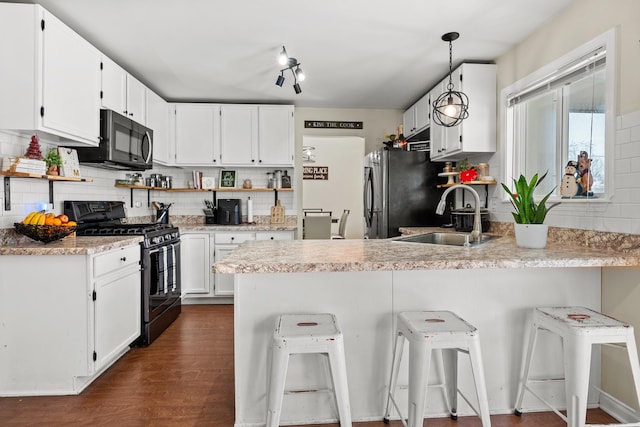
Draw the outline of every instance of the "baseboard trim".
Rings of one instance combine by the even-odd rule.
[[[635,410],[627,405],[602,393],[600,396],[600,408],[617,420],[624,423],[630,423],[640,421],[640,412]]]

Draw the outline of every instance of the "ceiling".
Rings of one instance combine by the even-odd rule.
[[[442,34],[453,31],[460,32],[460,38],[453,43],[453,66],[464,60],[494,60],[570,3],[572,0],[468,0],[446,1],[424,0],[270,0],[38,0],[42,5],[168,101],[190,101],[244,103],[292,103],[299,107],[405,109],[448,73],[448,44],[441,40]],[[293,76],[287,71],[283,87],[274,85],[280,69],[276,58],[284,44],[289,55],[298,59],[308,78],[301,83],[302,93],[297,96],[292,88]]]

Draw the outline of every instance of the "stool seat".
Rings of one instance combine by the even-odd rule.
[[[621,348],[626,348],[639,405],[640,403],[640,368],[633,327],[627,323],[584,307],[548,307],[534,308],[529,339],[522,376],[519,382],[515,411],[516,415],[522,415],[522,404],[526,390],[551,409],[565,421],[569,427],[582,427],[586,425],[586,417],[592,346],[608,344]],[[564,382],[567,407],[566,416],[543,398],[530,386],[534,384],[560,380],[555,378],[530,380],[530,370],[539,331],[547,331],[562,337],[565,378],[559,379]],[[620,401],[597,387],[593,387],[614,401]],[[626,425],[640,426],[639,422],[625,424]]]
[[[469,355],[476,388],[476,395],[478,402],[478,410],[472,406],[477,415],[481,418],[483,427],[490,427],[490,420],[484,373],[480,348],[479,334],[476,328],[452,312],[448,311],[416,311],[399,313],[397,317],[396,336],[390,382],[384,421],[389,423],[392,405],[400,417],[404,425],[410,427],[419,427],[423,426],[425,400],[427,392],[432,350],[441,350],[444,368],[443,376],[444,384],[438,386],[443,388],[444,396],[452,418],[457,418],[457,397],[459,393],[471,407],[470,401],[459,391],[457,384],[457,356],[460,351]],[[409,399],[408,424],[404,423],[404,418],[394,398],[405,340],[409,342]]]
[[[267,427],[277,427],[280,420],[289,358],[291,354],[307,354],[312,353],[323,354],[327,356],[333,392],[337,406],[340,424],[347,427],[351,426],[351,418],[344,351],[343,336],[334,314],[326,313],[320,314],[284,314],[277,317],[272,340],[272,359],[268,385],[268,393]]]

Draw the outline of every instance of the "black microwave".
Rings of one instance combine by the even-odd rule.
[[[153,131],[127,117],[110,110],[102,109],[100,113],[100,142],[98,147],[76,147],[79,162],[98,167],[123,170],[146,170],[152,168],[153,142]]]

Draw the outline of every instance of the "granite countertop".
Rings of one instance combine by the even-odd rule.
[[[271,273],[371,271],[449,269],[570,267],[607,267],[640,266],[640,250],[626,251],[570,245],[562,241],[550,241],[545,249],[526,249],[517,247],[513,236],[501,235],[479,246],[469,248],[452,246],[397,242],[393,239],[375,240],[332,240],[260,241],[245,242],[222,261],[214,264],[212,271],[222,273]],[[421,229],[422,233],[431,229]]]
[[[27,238],[3,243],[0,247],[0,255],[78,255],[95,254],[134,244],[139,244],[142,240],[142,236],[93,236],[87,237],[71,235],[60,240],[46,244],[28,239]]]

